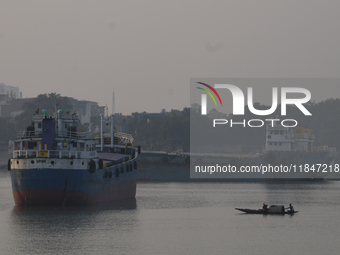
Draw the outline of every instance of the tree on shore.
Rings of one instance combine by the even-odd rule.
[[[180,149],[188,152],[190,148],[190,120],[194,118],[201,118],[201,125],[206,126],[212,125],[212,119],[207,115],[202,117],[199,111],[192,108],[185,108],[182,110],[171,110],[170,112],[162,111],[163,116],[159,117],[145,116],[139,118],[137,112],[127,116],[115,116],[115,126],[120,126],[123,132],[131,133],[135,139],[135,145],[141,144],[145,149],[152,150],[163,150],[171,152]],[[308,110],[312,113],[312,116],[304,116],[298,108],[291,106],[287,107],[287,116],[281,116],[279,106],[276,112],[269,116],[256,116],[249,112],[248,107],[245,106],[245,116],[225,116],[225,118],[240,122],[244,119],[263,119],[274,118],[279,115],[281,119],[294,119],[298,120],[299,126],[312,129],[316,138],[316,145],[326,145],[340,149],[340,132],[337,130],[340,125],[340,99],[328,99],[318,103],[310,102],[305,105]],[[46,109],[49,114],[53,114],[57,109],[73,110],[71,105],[67,97],[63,97],[55,93],[50,94],[42,94],[30,102],[24,104],[23,107],[24,112],[15,118],[0,118],[0,142],[7,143],[9,139],[13,140],[18,132],[24,130],[25,126],[31,124],[31,119],[38,109],[40,115],[43,108]],[[222,139],[217,142],[219,146],[223,146],[226,140],[228,146],[245,148],[245,152],[257,150],[261,150],[265,144],[266,134],[266,128],[248,128],[250,127],[232,128],[214,129],[210,128],[208,132],[221,132],[218,134]],[[194,141],[199,145],[206,146],[210,143],[209,138],[213,134],[204,134],[199,141]],[[254,106],[257,109],[268,109],[268,106],[258,104]],[[99,122],[99,116],[92,118],[92,122]],[[221,113],[213,112],[216,116]]]
[[[68,98],[60,96],[60,94],[52,93],[50,94],[42,94],[38,95],[35,99],[29,102],[24,102],[22,109],[24,110],[19,116],[15,117],[16,127],[17,130],[23,130],[25,126],[29,125],[31,122],[32,116],[36,114],[41,114],[44,108],[48,114],[53,114],[59,109],[72,110],[72,106],[69,102]]]

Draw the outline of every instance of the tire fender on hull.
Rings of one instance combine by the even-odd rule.
[[[89,163],[89,169],[90,173],[94,173],[96,170],[96,166],[95,161],[91,159]]]

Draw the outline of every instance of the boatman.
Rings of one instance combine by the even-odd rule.
[[[265,213],[268,209],[266,204],[264,202],[263,205],[263,211],[265,211]]]
[[[294,212],[294,208],[291,203],[290,205],[289,203],[289,207],[286,209],[289,209],[289,212]]]

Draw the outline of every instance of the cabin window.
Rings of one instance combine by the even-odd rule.
[[[73,147],[77,147],[77,143],[75,141],[73,144]]]
[[[35,149],[33,148],[37,147],[37,142],[33,142],[29,141],[28,144],[28,149]]]

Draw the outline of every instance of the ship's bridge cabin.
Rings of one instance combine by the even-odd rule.
[[[310,133],[314,130],[300,127],[284,127],[280,125],[275,122],[273,127],[270,122],[267,126],[266,143],[266,149],[269,153],[270,151],[277,152],[308,152],[314,150],[314,143],[315,137]]]
[[[20,153],[37,155],[37,151],[41,155],[40,151],[45,151],[51,157],[61,157],[63,151],[73,154],[73,156],[77,157],[77,153],[83,157],[85,156],[86,152],[95,152],[95,149],[97,142],[91,138],[91,132],[79,132],[77,129],[77,124],[79,120],[78,116],[69,114],[70,113],[63,114],[63,110],[58,110],[57,115],[52,115],[48,116],[46,110],[42,110],[42,115],[34,115],[32,121],[31,125],[27,126],[24,131],[19,133],[14,145],[14,150]]]

